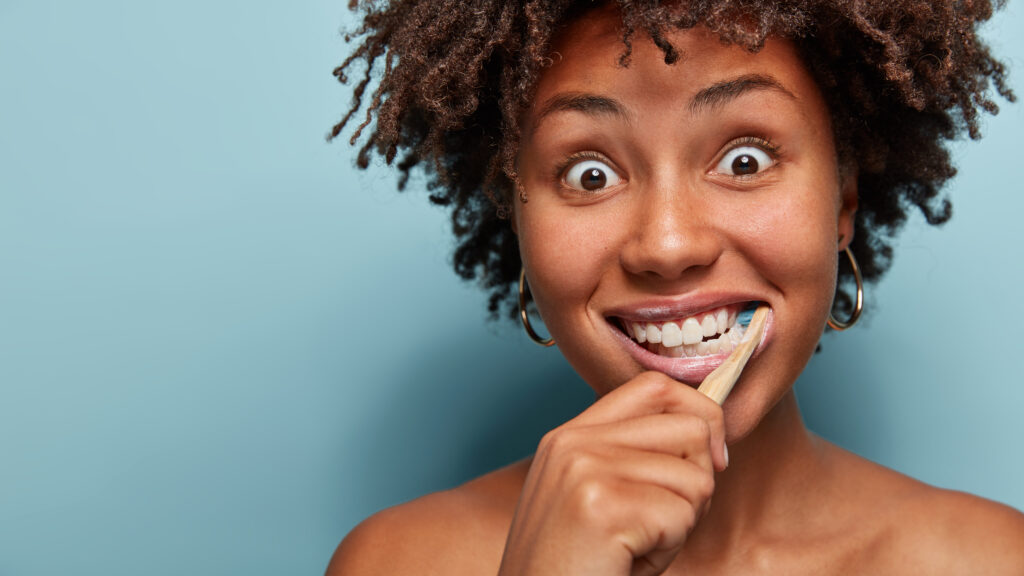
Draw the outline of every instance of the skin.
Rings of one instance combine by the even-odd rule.
[[[629,68],[616,64],[622,49],[616,12],[598,9],[577,20],[561,34],[552,50],[559,56],[541,78],[534,104],[527,112],[518,169],[529,200],[515,208],[514,223],[534,300],[560,350],[599,396],[597,401],[580,415],[547,434],[532,457],[452,489],[383,511],[362,522],[339,546],[327,574],[689,574],[1024,573],[1024,514],[969,495],[935,489],[859,458],[812,435],[804,427],[791,389],[823,331],[834,293],[838,253],[850,241],[856,204],[856,171],[839,167],[823,97],[789,43],[773,39],[757,54],[723,45],[701,28],[669,35],[685,57],[670,67],[650,40],[637,37]],[[617,333],[614,318],[642,306],[669,303],[695,313],[726,301],[765,301],[773,313],[767,337],[722,408],[683,382],[646,370]],[[739,78],[771,79],[773,85],[748,88],[706,107],[689,105],[702,90]],[[595,191],[581,191],[571,169],[580,153],[599,160],[612,185]],[[737,176],[726,161],[753,138],[763,140],[760,172]],[[564,104],[582,93],[616,102],[618,113],[603,105]]]

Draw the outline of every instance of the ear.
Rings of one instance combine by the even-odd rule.
[[[514,202],[510,202],[508,210],[508,218],[510,221],[510,225],[511,229],[516,236],[518,236],[518,220],[520,211],[520,207],[516,206]]]
[[[514,174],[510,179],[512,183],[511,191],[508,195],[506,213],[509,220],[512,232],[517,236],[519,231],[519,220],[525,201],[520,201],[520,199],[525,198],[525,194],[522,188],[522,184],[518,181],[518,177]]]
[[[510,222],[510,227],[514,235],[518,236],[520,212],[522,208],[521,203],[516,200],[524,197],[524,193],[522,189],[522,185],[518,177],[518,156],[515,161],[515,170],[504,169],[504,174],[509,184],[504,201],[504,211]]]
[[[858,181],[856,169],[848,169],[841,177],[840,203],[837,222],[838,240],[838,250],[842,252],[853,240],[855,216],[858,206]]]

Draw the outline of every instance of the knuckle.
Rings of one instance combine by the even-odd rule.
[[[587,444],[586,433],[577,429],[565,428],[550,432],[542,439],[543,449],[548,460],[563,480],[571,484],[581,482],[600,474],[603,461],[599,453],[595,452],[597,447]]]
[[[711,409],[706,420],[710,423],[713,428],[718,429],[724,429],[724,413],[721,407],[716,404]]]
[[[684,415],[671,415],[667,420],[672,426],[674,434],[681,439],[688,439],[693,432],[695,425],[692,421],[697,419],[693,417]]]
[[[654,399],[660,403],[665,403],[671,400],[678,385],[663,374],[655,372],[647,372],[638,377],[638,384],[641,388],[640,392],[647,397]]]
[[[549,431],[544,434],[539,442],[538,447],[538,451],[546,452],[550,450],[551,446],[556,442],[556,437],[560,430],[556,428]]]
[[[661,540],[664,530],[660,527],[655,525],[656,520],[631,524],[621,527],[614,538],[624,546],[635,557],[643,556],[643,551]]]
[[[695,485],[695,490],[698,497],[703,503],[709,500],[713,494],[715,489],[715,483],[714,476],[709,473],[701,474]]]
[[[710,429],[715,431],[725,437],[725,414],[723,413],[721,408],[716,406],[710,417],[707,421],[710,425]]]
[[[542,438],[538,447],[538,451],[553,455],[557,455],[571,450],[574,434],[572,428],[558,427],[546,433]]]
[[[603,511],[607,509],[611,491],[605,482],[598,478],[588,478],[575,484],[570,497],[570,501],[576,515],[586,520],[590,523],[595,523],[603,517]]]
[[[692,421],[692,435],[698,440],[706,443],[710,441],[711,435],[711,426],[708,421],[702,418],[694,418]]]
[[[693,527],[699,518],[699,514],[698,507],[694,505],[683,506],[680,511],[678,517],[679,522],[684,526]]]
[[[571,482],[582,483],[589,481],[600,468],[599,458],[587,451],[579,450],[567,455],[567,460],[563,465],[563,476]]]

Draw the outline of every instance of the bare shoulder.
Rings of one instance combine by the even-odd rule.
[[[898,532],[899,538],[920,564],[928,563],[931,574],[968,574],[1017,575],[1024,574],[1024,514],[1008,506],[965,493],[926,486],[915,496],[906,500],[895,510],[901,519],[901,528]]]
[[[415,573],[420,574],[466,574],[495,573],[499,566],[506,536],[529,462],[521,461],[485,475],[453,489],[427,495],[381,511],[364,520],[347,535],[335,551],[327,570],[327,576],[353,576]]]
[[[830,447],[829,452],[839,494],[844,494],[845,539],[860,542],[850,552],[858,573],[891,573],[1007,575],[1024,575],[1024,514],[1014,508],[969,494],[934,487],[835,447]],[[858,534],[861,538],[851,539],[850,534]]]

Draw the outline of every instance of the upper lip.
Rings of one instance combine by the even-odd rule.
[[[665,322],[698,315],[705,312],[725,306],[765,300],[757,295],[748,293],[733,293],[723,294],[698,294],[681,297],[647,299],[614,307],[608,310],[604,314],[606,318],[616,318],[627,321],[646,322]]]

